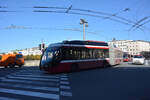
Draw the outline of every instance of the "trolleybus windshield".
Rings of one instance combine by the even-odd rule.
[[[16,55],[16,58],[23,58],[23,55],[19,54],[21,55]]]
[[[42,61],[41,62],[42,66],[43,64],[53,62],[51,61],[55,58],[56,59],[58,55],[59,51],[58,47],[48,47],[43,54],[42,59],[41,58]]]

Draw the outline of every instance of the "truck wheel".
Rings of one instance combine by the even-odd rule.
[[[20,69],[22,66],[23,65],[19,65]]]
[[[10,68],[14,68],[16,66],[14,64],[10,64],[9,66]]]

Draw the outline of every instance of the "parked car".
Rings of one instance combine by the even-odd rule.
[[[133,55],[132,62],[134,64],[144,64],[145,62],[145,58],[141,55],[135,55],[134,57]]]
[[[123,60],[124,62],[128,62],[129,60],[129,58],[128,57],[124,57]]]

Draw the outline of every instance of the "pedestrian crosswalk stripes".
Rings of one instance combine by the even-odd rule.
[[[69,82],[67,81],[60,81],[60,85],[61,84],[69,85]]]
[[[38,87],[33,85],[19,84],[13,84],[13,85],[10,83],[2,83],[1,81],[0,86],[1,87],[8,86],[16,88],[20,88],[33,89],[41,90],[52,91],[59,92],[59,88],[54,87],[50,87],[42,86]]]
[[[46,93],[36,92],[28,91],[22,90],[8,89],[4,88],[6,89],[3,88],[0,88],[0,92],[8,93],[15,94],[23,95],[28,96],[41,97],[43,98],[54,99],[58,100],[59,99],[59,95],[55,94]]]
[[[63,77],[59,78],[62,80],[66,80],[67,82],[68,78],[61,78]]]
[[[60,88],[63,89],[71,89],[70,86],[65,86],[61,85]]]
[[[18,99],[5,97],[0,97],[0,100],[20,100]]]
[[[70,92],[62,91],[59,93],[63,96],[72,96],[72,93]]]
[[[30,84],[41,85],[45,85],[48,86],[46,85],[51,86],[59,86],[59,83],[55,83],[51,82],[47,83],[48,82],[43,82],[39,81],[41,82],[36,82],[32,80],[33,81],[29,80],[25,80],[15,79],[6,79],[1,81],[6,82],[10,82],[14,83],[14,84],[18,82],[19,83],[21,83],[26,84],[24,83]]]
[[[64,75],[59,76],[62,78],[67,78],[69,76]]]
[[[27,77],[20,77],[16,76],[18,77],[13,76],[9,76],[9,79],[20,79],[25,80],[29,80],[33,81],[31,80],[36,81],[50,81],[59,82],[59,79],[47,79],[39,78]]]
[[[53,78],[59,78],[59,76],[51,76],[49,75],[49,76],[45,76],[43,75],[41,76],[41,75],[33,75],[33,74],[29,75],[29,74],[25,74],[24,76],[23,74],[20,75],[20,74],[14,74],[13,76],[16,76],[16,77],[34,77],[34,78],[47,78],[48,79],[50,78],[53,79]],[[12,76],[12,75],[11,76]]]
[[[15,73],[13,73],[2,78],[1,77],[0,84],[0,100],[26,100],[25,98],[20,98],[20,96],[23,97],[22,96],[35,98],[37,100],[36,98],[40,98],[42,99],[37,99],[40,100],[60,100],[61,96],[73,97],[72,96],[72,94],[70,85],[68,77],[68,74],[55,74],[57,75],[43,74],[45,73],[36,69],[38,68],[31,68],[31,71],[29,67],[28,69],[24,69],[19,71]],[[1,93],[9,94],[9,97],[8,95],[2,96]],[[18,95],[18,97],[15,97],[14,99],[14,95]]]

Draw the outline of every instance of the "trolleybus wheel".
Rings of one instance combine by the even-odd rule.
[[[79,71],[79,68],[77,64],[72,64],[71,66],[71,70],[72,72],[75,71]]]

